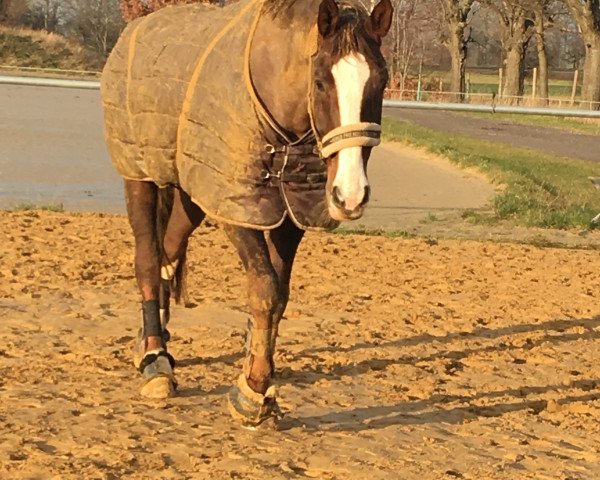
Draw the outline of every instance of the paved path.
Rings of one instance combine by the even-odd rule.
[[[7,208],[23,202],[30,202],[40,205],[62,202],[67,209],[118,212],[124,211],[120,178],[113,169],[104,146],[101,113],[99,105],[99,92],[55,88],[0,85],[0,208]]]
[[[62,202],[67,210],[83,210],[121,213],[125,211],[120,177],[116,173],[111,165],[104,145],[99,95],[96,91],[1,85],[0,91],[0,208],[9,208],[23,202],[45,205]],[[359,224],[371,227],[403,228],[409,220],[460,209],[484,207],[493,192],[485,181],[433,158],[422,152],[394,145],[387,145],[377,149],[370,163],[369,172],[374,194],[371,207]]]
[[[486,208],[494,194],[494,189],[481,175],[465,170],[458,169],[448,161],[433,156],[423,151],[397,144],[392,143],[379,146],[369,164],[369,176],[373,191],[372,200],[363,218],[355,222],[370,228],[406,229],[422,222],[431,221],[455,216],[466,209],[480,210]]]
[[[600,137],[594,135],[578,134],[554,128],[515,124],[490,117],[475,116],[448,112],[401,109],[385,109],[384,115],[394,119],[418,124],[439,131],[454,133],[488,141],[524,147],[542,151],[555,155],[600,162]]]

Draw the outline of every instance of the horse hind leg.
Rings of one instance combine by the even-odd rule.
[[[182,299],[184,304],[187,303],[187,292],[185,283],[187,247],[189,238],[193,232],[201,223],[205,217],[205,213],[195,204],[187,194],[180,189],[171,188],[172,196],[172,201],[161,201],[166,206],[160,206],[158,211],[168,210],[168,223],[159,221],[159,235],[162,249],[160,275],[161,279],[161,319],[164,331],[170,318],[170,300],[171,296],[178,304]],[[162,218],[166,217],[163,211]]]
[[[137,282],[142,298],[143,325],[134,349],[134,363],[146,380],[140,392],[143,396],[155,398],[164,398],[174,394],[175,382],[172,369],[174,364],[172,357],[167,353],[162,331],[159,303],[160,289],[160,273],[159,236],[157,230],[157,211],[158,189],[155,183],[125,180],[125,192],[128,216],[135,240],[135,270]]]

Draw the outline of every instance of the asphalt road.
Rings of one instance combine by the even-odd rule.
[[[124,203],[122,199],[122,182],[110,163],[104,144],[101,113],[99,101],[99,92],[95,91],[39,87],[0,85],[0,207],[7,208],[26,202],[42,205],[62,202],[69,210],[100,210],[108,212],[124,212]]]
[[[591,161],[600,162],[600,137],[593,135],[577,134],[554,128],[515,124],[489,117],[467,115],[449,112],[402,109],[385,109],[384,115],[394,119],[418,124],[435,130],[458,134],[492,142],[524,147],[549,153],[555,155]]]

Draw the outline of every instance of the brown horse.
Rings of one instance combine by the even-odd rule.
[[[167,397],[175,391],[174,362],[167,350],[170,295],[179,298],[188,238],[207,215],[223,223],[228,236],[239,252],[248,280],[248,303],[251,316],[243,371],[228,397],[231,413],[249,427],[278,416],[273,358],[279,323],[287,304],[293,260],[306,228],[333,228],[339,221],[360,218],[371,193],[365,169],[373,146],[379,143],[383,93],[388,76],[380,47],[392,21],[391,1],[383,0],[370,13],[352,0],[241,0],[225,7],[189,6],[168,7],[131,23],[116,46],[104,72],[102,86],[107,143],[114,163],[125,178],[126,207],[135,239],[135,271],[142,298],[143,323],[137,343],[135,363],[145,379],[141,394],[151,397]]]

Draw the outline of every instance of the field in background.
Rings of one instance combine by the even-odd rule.
[[[497,113],[457,112],[457,115],[465,115],[477,117],[493,119],[515,124],[528,125],[555,128],[581,134],[596,135],[600,135],[600,119],[586,118],[580,118],[558,117],[542,115],[528,115]]]
[[[75,71],[99,71],[102,67],[102,62],[96,55],[70,40],[60,35],[22,28],[14,28],[0,25],[0,70],[8,72],[18,69],[26,70],[31,69],[55,69]]]
[[[556,74],[557,78],[551,78],[549,82],[549,100],[548,105],[539,99],[539,87],[536,93],[536,99],[532,98],[532,79],[529,75],[525,80],[524,93],[522,97],[498,97],[499,83],[498,73],[486,73],[475,72],[467,74],[467,87],[466,102],[476,104],[503,104],[508,103],[529,106],[546,106],[562,108],[575,107],[590,107],[589,102],[580,101],[582,81],[581,75],[578,80],[574,98],[572,103],[572,93],[574,72],[562,72]],[[455,101],[456,93],[450,90],[450,72],[428,71],[422,75],[420,90],[417,78],[410,78],[406,83],[403,91],[398,88],[388,89],[387,94],[388,98],[409,100],[417,99],[434,102]]]

